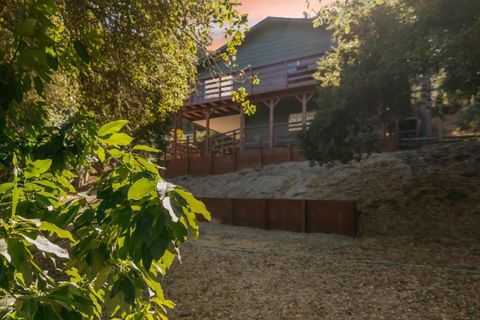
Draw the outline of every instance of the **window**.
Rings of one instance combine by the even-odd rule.
[[[289,114],[288,127],[289,132],[294,132],[302,130],[302,113],[291,113],[293,114]],[[315,114],[314,110],[306,113],[306,118],[307,124],[312,121],[313,118]]]
[[[226,97],[231,96],[233,89],[233,78],[230,74],[226,76],[223,76],[219,78],[216,78],[205,80],[204,84],[205,88],[205,99],[212,99],[222,97]]]

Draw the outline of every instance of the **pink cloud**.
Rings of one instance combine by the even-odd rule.
[[[254,24],[268,16],[287,17],[293,17],[298,18],[303,17],[303,13],[308,10],[306,0],[243,0],[240,9],[241,13],[248,13],[250,24]],[[317,9],[320,7],[318,0],[311,1],[312,8]]]
[[[322,6],[330,4],[335,0],[310,0],[310,10],[307,6],[306,0],[241,0],[241,5],[239,8],[239,12],[248,14],[249,26],[252,26],[268,16],[283,17],[300,18],[304,16],[304,12],[312,13],[312,10],[317,10]],[[210,48],[215,49],[224,44],[225,40],[222,33],[218,30],[214,30],[214,35],[213,33],[214,41]]]

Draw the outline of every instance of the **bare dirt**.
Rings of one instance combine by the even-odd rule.
[[[262,319],[330,319],[334,320],[353,319],[480,319],[480,246],[478,241],[421,240],[404,237],[354,238],[320,234],[304,234],[226,226],[216,223],[201,225],[202,234],[199,240],[187,242],[182,251],[183,263],[174,265],[164,282],[166,295],[177,303],[176,309],[169,314],[171,319],[223,319],[227,320]]]

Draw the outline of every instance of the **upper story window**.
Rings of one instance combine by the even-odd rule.
[[[205,88],[205,94],[204,99],[211,99],[223,97],[227,97],[232,95],[233,87],[233,79],[232,75],[227,75],[219,77],[205,80],[204,84]]]

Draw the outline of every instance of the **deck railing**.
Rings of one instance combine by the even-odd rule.
[[[227,99],[231,97],[232,92],[242,87],[246,89],[247,93],[251,95],[261,93],[283,89],[296,86],[313,81],[313,75],[317,68],[317,62],[324,57],[324,53],[311,55],[287,60],[246,69],[241,72],[236,72],[216,77],[207,77],[199,79],[196,88],[195,92],[191,97],[189,103],[192,104],[201,102],[216,101]],[[254,86],[251,80],[253,76],[259,78],[260,83]]]
[[[238,129],[222,133],[215,134],[209,137],[209,151],[205,147],[206,138],[199,139],[188,137],[184,139],[177,139],[177,146],[171,146],[171,150],[175,153],[171,157],[179,159],[188,157],[193,158],[211,154],[215,156],[222,155],[228,155],[233,154],[236,150],[265,148],[269,147],[270,134],[270,129],[269,125],[262,125],[258,126],[252,126],[246,127],[242,130]],[[273,147],[284,147],[298,144],[298,133],[303,129],[303,122],[291,122],[289,123],[279,123],[273,124]],[[307,125],[311,122],[308,120]]]

